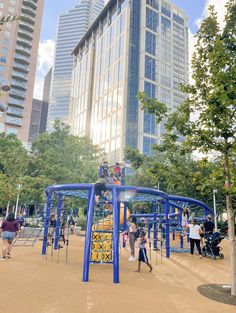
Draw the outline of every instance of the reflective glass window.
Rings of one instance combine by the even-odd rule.
[[[165,15],[169,17],[171,16],[171,8],[170,4],[163,0],[162,1],[161,12]]]
[[[156,79],[156,60],[148,56],[145,56],[145,77],[151,80],[155,81]]]
[[[146,8],[146,27],[152,30],[152,31],[157,32],[159,21],[159,17],[158,13],[152,10],[153,9]]]
[[[159,0],[146,0],[146,4],[152,7],[157,10],[159,9]]]
[[[166,38],[166,39],[170,40],[171,36],[171,24],[170,20],[162,16],[161,19],[161,33],[162,37]]]
[[[145,48],[146,52],[151,54],[155,56],[156,54],[156,38],[155,34],[152,33],[148,31],[146,31],[145,46]]]

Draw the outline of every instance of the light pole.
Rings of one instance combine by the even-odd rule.
[[[17,186],[18,192],[16,201],[15,214],[15,219],[17,216],[18,210],[19,198],[19,194],[21,186],[19,183]]]
[[[218,192],[217,189],[213,189],[213,203],[214,215],[214,219],[215,229],[216,233],[218,231],[217,224],[217,219],[216,204],[216,193]]]

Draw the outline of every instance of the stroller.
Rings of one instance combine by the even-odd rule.
[[[224,254],[220,253],[221,248],[218,246],[220,242],[224,239],[224,236],[218,232],[216,232],[214,233],[209,235],[205,242],[205,246],[202,249],[202,256],[205,257],[210,257],[215,260],[216,259],[222,259],[224,258]]]

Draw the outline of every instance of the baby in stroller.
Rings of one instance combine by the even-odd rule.
[[[222,259],[224,258],[224,254],[220,253],[221,248],[218,246],[220,242],[224,239],[224,235],[218,232],[216,232],[214,233],[209,235],[205,242],[205,246],[202,249],[202,256],[205,257],[210,257],[215,260],[216,259]]]

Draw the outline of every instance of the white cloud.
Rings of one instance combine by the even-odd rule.
[[[37,70],[35,83],[34,90],[34,98],[38,99],[42,99],[43,89],[44,80],[45,76],[53,64],[54,51],[55,47],[55,43],[54,41],[49,39],[49,40],[44,41],[39,43],[38,55]]]
[[[218,20],[221,28],[223,27],[224,16],[226,12],[226,10],[225,6],[227,2],[227,0],[206,0],[205,3],[205,4],[201,17],[195,20],[195,24],[199,27],[204,19],[208,16],[208,9],[209,5],[214,5],[216,11],[218,16]]]

